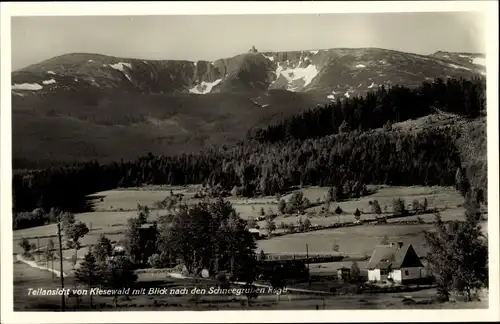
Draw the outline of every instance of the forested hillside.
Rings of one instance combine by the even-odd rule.
[[[385,126],[390,128],[390,124],[424,116],[439,110],[473,118],[486,114],[485,78],[474,78],[469,80],[465,79],[437,79],[433,82],[425,82],[419,87],[412,89],[400,86],[388,88],[383,86],[365,96],[358,96],[333,102],[323,107],[311,109],[263,129],[256,130],[252,136],[261,142],[273,142],[291,139],[303,139],[312,138],[354,130],[367,130]]]
[[[457,172],[470,178],[484,171],[483,167],[477,168],[477,161],[470,160],[464,164],[463,144],[464,129],[468,131],[467,143],[484,141],[484,131],[464,128],[464,122],[413,130],[392,129],[391,123],[430,114],[430,106],[469,117],[475,117],[485,113],[484,79],[474,79],[470,81],[463,80],[437,81],[431,84],[427,83],[416,90],[401,88],[381,89],[366,96],[317,108],[258,132],[255,139],[251,138],[233,147],[207,148],[200,153],[171,156],[155,156],[151,154],[133,161],[123,161],[107,164],[92,162],[51,168],[39,171],[15,172],[13,181],[14,203],[14,228],[31,227],[50,221],[39,214],[30,213],[33,209],[40,207],[47,211],[54,207],[75,212],[87,209],[85,195],[99,191],[118,187],[137,186],[144,184],[203,184],[229,191],[235,188],[238,194],[250,196],[257,194],[276,194],[294,185],[335,185],[350,193],[361,189],[363,184],[418,185],[455,185]],[[470,180],[476,188],[486,191],[486,176],[479,181]],[[462,98],[472,98],[464,104]],[[382,129],[367,130],[385,125]]]

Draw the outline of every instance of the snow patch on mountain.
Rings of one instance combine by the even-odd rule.
[[[53,79],[49,79],[51,80],[45,80],[41,82],[45,85],[54,84],[57,82]]]
[[[367,87],[370,89],[371,89],[375,87],[375,83],[373,81],[370,86]]]
[[[472,70],[466,67],[461,66],[454,64],[449,64],[450,67],[457,69],[462,69],[470,71]]]
[[[41,90],[43,87],[40,85],[36,83],[24,83],[20,84],[16,84],[12,85],[12,90],[21,90],[34,91]]]
[[[345,92],[344,96],[347,98],[350,98],[349,92]]]
[[[367,66],[363,64],[358,64],[357,63],[356,68],[364,68]]]
[[[320,51],[316,50],[308,51],[312,54],[315,55]]]
[[[92,60],[88,60],[89,63],[95,62]]]
[[[478,65],[486,66],[486,59],[481,57],[475,57],[472,61],[473,64]]]
[[[124,72],[124,66],[129,67],[127,68],[131,69],[131,65],[130,63],[118,62],[120,63],[113,64],[109,64],[110,67],[114,69],[118,70],[122,72]]]
[[[272,62],[274,61],[274,57],[272,56],[267,56],[263,54],[262,54],[265,58]]]
[[[222,81],[222,77],[221,79],[218,79],[213,82],[208,82],[202,81],[201,83],[190,89],[189,90],[190,93],[199,94],[206,94],[210,92],[213,88],[214,87]]]
[[[288,68],[290,67],[283,68],[280,64],[276,71],[277,79],[281,75],[285,77],[288,81],[290,86],[293,81],[300,80],[304,80],[304,87],[311,83],[312,80],[318,75],[319,71],[315,65],[311,64],[305,67]]]
[[[48,74],[55,75],[56,73],[52,71],[47,71]]]

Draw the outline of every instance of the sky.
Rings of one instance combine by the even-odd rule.
[[[436,13],[420,12],[416,13],[324,14],[262,15],[158,16],[61,16],[11,17],[12,70],[16,70],[58,55],[77,52],[82,53],[95,53],[127,58],[150,59],[179,59],[192,61],[225,58],[246,52],[254,45],[260,52],[273,51],[309,50],[335,48],[377,47],[429,55],[437,51],[485,52],[484,20],[480,13],[462,12],[440,12]]]

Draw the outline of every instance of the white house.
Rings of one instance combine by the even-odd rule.
[[[413,248],[410,244],[405,244],[401,241],[396,244],[392,243],[388,245],[379,245],[374,250],[367,266],[368,272],[368,280],[373,282],[378,281],[383,281],[391,279],[397,283],[403,284],[418,280],[425,277],[424,266]]]

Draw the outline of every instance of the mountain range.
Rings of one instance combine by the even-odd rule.
[[[283,52],[260,52],[253,47],[248,53],[213,61],[147,60],[114,57],[97,54],[77,53],[58,56],[12,72],[12,119],[14,167],[40,167],[56,163],[94,159],[102,162],[129,159],[152,152],[156,154],[173,154],[198,151],[208,145],[232,144],[242,139],[250,129],[265,126],[310,108],[336,100],[365,94],[381,86],[399,85],[413,87],[436,78],[467,78],[485,73],[485,56],[481,54],[437,52],[429,56],[376,48],[348,49],[325,49]]]

